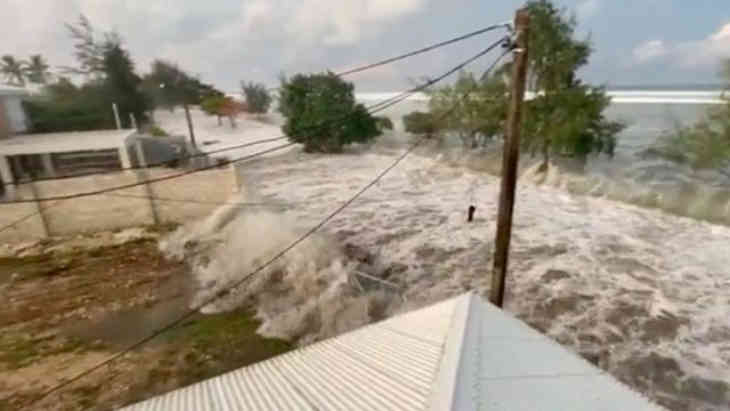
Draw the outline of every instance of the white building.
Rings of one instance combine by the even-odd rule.
[[[21,135],[0,140],[0,179],[5,188],[6,194],[13,193],[14,183],[25,180],[66,176],[82,173],[127,168],[133,165],[130,159],[137,130],[109,130]]]
[[[22,99],[28,95],[27,89],[14,87],[4,85],[0,85],[0,139],[4,139],[16,134],[28,131],[28,123],[27,118],[22,106]]]

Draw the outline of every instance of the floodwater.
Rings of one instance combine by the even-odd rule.
[[[600,163],[591,163],[584,175],[557,171],[544,181],[525,168],[517,193],[506,303],[506,309],[582,355],[641,392],[673,409],[730,410],[730,227],[665,212],[659,207],[641,207],[602,192],[577,190],[575,181],[597,175],[600,183],[622,187],[651,187],[635,175],[652,167],[636,158],[616,176],[601,171]],[[473,154],[445,153],[435,146],[424,146],[405,160],[374,187],[330,221],[322,230],[288,252],[270,268],[254,275],[233,294],[203,309],[209,313],[252,302],[257,303],[263,334],[298,339],[302,344],[337,334],[394,313],[430,304],[472,290],[484,295],[488,294],[499,186],[499,178],[471,168]],[[199,282],[198,302],[232,281],[241,280],[320,221],[392,163],[405,146],[406,137],[397,132],[384,137],[377,146],[337,156],[308,155],[296,150],[241,165],[240,172],[245,189],[238,200],[290,205],[286,207],[223,208],[208,220],[182,229],[161,245],[169,253],[188,256]],[[645,143],[621,140],[617,164],[632,158],[655,137],[637,132],[635,124],[624,133],[625,137],[636,131]],[[394,285],[352,280],[360,271],[386,280]],[[649,179],[660,182],[666,175],[681,176],[677,168],[671,168]],[[466,224],[467,207],[473,203],[477,208],[475,222]]]

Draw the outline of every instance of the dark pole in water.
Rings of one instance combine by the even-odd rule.
[[[528,49],[529,22],[530,18],[527,9],[521,9],[516,12],[514,27],[516,39],[513,54],[513,67],[511,96],[503,152],[501,188],[499,202],[497,229],[495,243],[495,251],[490,293],[490,301],[499,307],[503,306],[511,233],[518,162],[519,158],[520,130],[523,102],[526,85]]]
[[[472,222],[474,217],[474,214],[476,210],[476,208],[474,205],[470,205],[468,209],[468,222]]]
[[[196,143],[193,126],[189,109],[187,102],[184,102],[183,105],[184,110],[187,123],[189,131],[190,140],[193,148],[197,148]]]

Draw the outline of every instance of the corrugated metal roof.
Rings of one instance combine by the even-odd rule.
[[[605,373],[508,314],[470,294],[396,317],[164,395],[132,406],[127,410],[440,410],[657,410],[661,409]]]
[[[465,335],[461,343],[461,358],[456,375],[454,399],[450,409],[459,410],[488,410],[492,411],[551,410],[591,411],[602,410],[663,410],[603,371],[512,316],[475,296],[470,296]]]
[[[395,317],[282,355],[149,400],[132,406],[128,410],[366,410],[422,410],[426,408],[442,355],[442,350],[452,323],[451,319],[458,299],[453,299],[427,308]]]

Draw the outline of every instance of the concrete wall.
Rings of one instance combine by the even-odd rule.
[[[183,223],[206,216],[220,205],[214,203],[226,202],[238,188],[231,166],[219,169],[207,170],[164,181],[103,194],[72,199],[40,202],[49,236],[66,235],[154,224],[154,216],[158,216],[158,222],[170,222]],[[28,184],[19,186],[15,198],[42,198],[94,191],[134,183],[148,179],[178,174],[182,170],[166,169],[151,169],[143,172],[127,171],[106,175],[100,175],[38,182],[34,184],[37,197],[33,193]],[[0,232],[0,242],[15,242],[37,239],[45,236],[43,219],[37,213],[37,203],[7,204],[0,203],[0,229],[28,215],[37,214],[7,230]],[[148,193],[155,197],[178,201],[150,200]],[[200,201],[205,204],[184,201],[184,200]]]
[[[22,97],[17,95],[0,95],[0,110],[2,110],[2,114],[0,114],[3,118],[1,126],[10,135],[18,133],[26,132],[28,128],[27,123],[27,118],[24,110],[22,106]]]

